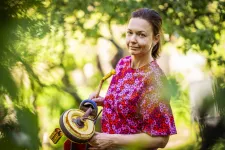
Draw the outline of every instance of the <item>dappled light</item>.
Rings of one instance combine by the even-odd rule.
[[[59,119],[62,113],[70,109],[77,109],[82,101],[88,99],[89,95],[97,90],[103,76],[115,68],[116,63],[125,56],[129,55],[125,43],[126,27],[132,11],[144,7],[155,9],[161,15],[163,20],[164,40],[162,44],[162,52],[157,62],[165,73],[169,82],[168,87],[163,88],[162,93],[171,96],[170,101],[177,129],[177,134],[171,136],[165,150],[221,150],[225,149],[225,69],[225,0],[189,0],[179,1],[159,0],[155,1],[139,0],[59,0],[55,1],[47,0],[35,0],[31,1],[25,0],[1,0],[0,5],[0,105],[0,149],[19,150],[27,149],[32,150],[58,150],[63,149],[63,144],[67,138],[63,136],[56,145],[49,137],[53,130],[59,127]],[[100,95],[105,96],[111,80],[111,76],[102,86]],[[101,132],[100,120],[101,114],[96,123],[96,131]],[[139,145],[135,143],[126,149],[138,149]],[[99,112],[103,107],[98,107]]]

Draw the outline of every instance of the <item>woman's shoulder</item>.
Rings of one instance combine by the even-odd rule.
[[[117,66],[123,66],[129,64],[130,60],[131,60],[131,56],[126,56],[124,57],[123,57],[118,61]]]
[[[151,63],[150,72],[149,78],[151,78],[151,81],[157,84],[161,84],[159,85],[163,84],[162,85],[167,83],[167,77],[164,72],[161,68],[156,61],[154,61]]]
[[[164,72],[158,64],[156,60],[154,60],[151,64],[151,69],[154,75],[159,76],[165,76],[166,78],[166,76]]]
[[[131,56],[124,56],[126,57],[122,57],[118,62],[118,64],[122,62],[130,62],[131,58]]]
[[[130,56],[126,56],[122,58],[118,61],[118,62],[115,69],[118,74],[120,71],[125,69],[125,71],[128,67],[129,69],[129,65],[131,58]]]

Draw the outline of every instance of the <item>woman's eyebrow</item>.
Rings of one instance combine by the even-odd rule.
[[[141,31],[143,30],[139,31],[135,31],[135,32],[140,33],[145,33],[145,31]],[[128,31],[132,31],[134,30],[128,29],[126,30]]]

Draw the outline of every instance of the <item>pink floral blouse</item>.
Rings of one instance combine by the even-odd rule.
[[[116,67],[116,73],[113,77],[108,90],[106,96],[104,100],[104,107],[103,111],[101,125],[102,123],[102,132],[112,134],[125,134],[146,133],[152,136],[162,136],[176,134],[176,129],[172,112],[169,102],[169,98],[163,97],[163,88],[165,87],[165,83],[163,82],[166,78],[164,74],[155,60],[146,65],[138,69],[131,69],[131,56],[128,56],[121,59],[118,63]]]

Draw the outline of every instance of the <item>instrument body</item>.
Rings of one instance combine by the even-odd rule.
[[[61,129],[67,138],[74,142],[79,143],[85,143],[94,135],[95,129],[94,121],[97,116],[98,110],[97,104],[94,101],[90,100],[84,100],[80,105],[79,109],[71,109],[66,111],[61,115],[59,123]],[[84,119],[86,120],[81,120]],[[80,124],[79,122],[80,120]]]

